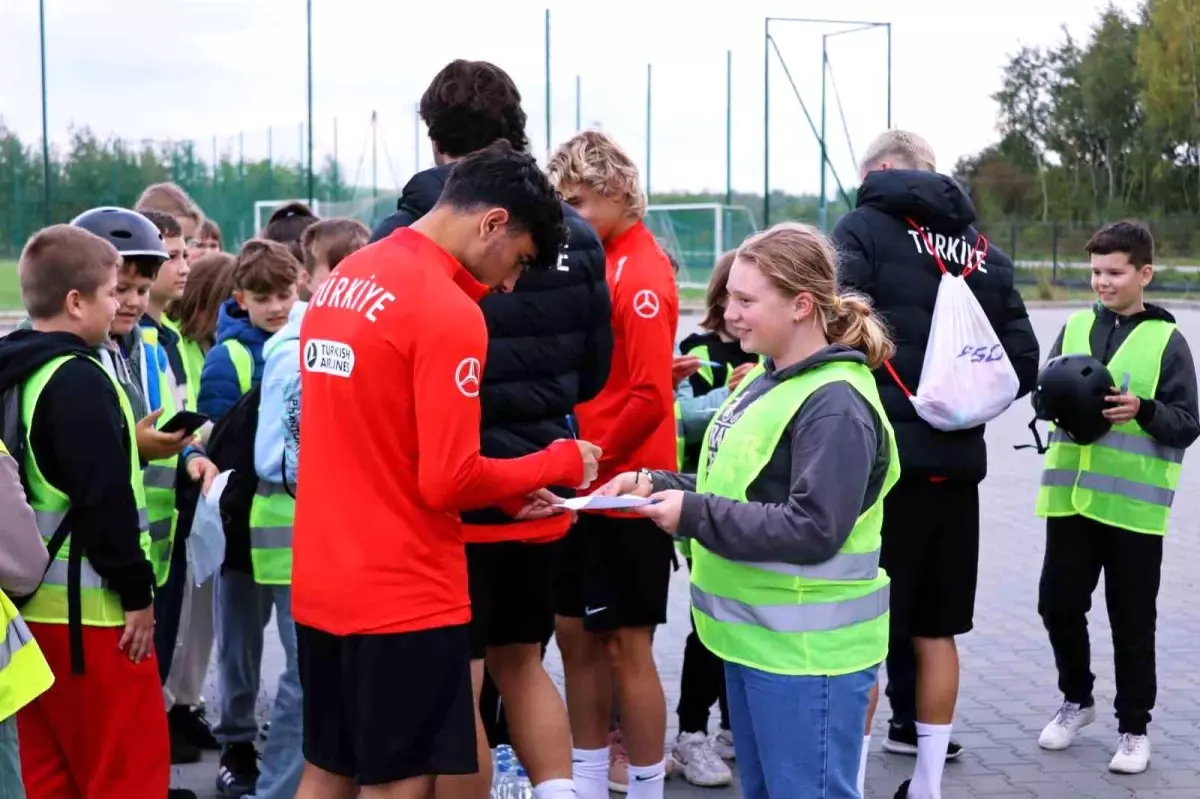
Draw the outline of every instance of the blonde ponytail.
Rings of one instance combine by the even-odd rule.
[[[873,311],[870,301],[863,296],[853,292],[835,296],[832,305],[832,318],[827,324],[826,329],[831,342],[841,344],[862,352],[865,356],[869,367],[874,370],[894,354],[895,348],[885,327]]]

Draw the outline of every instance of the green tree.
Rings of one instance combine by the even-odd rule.
[[[1015,137],[1024,140],[1035,157],[1042,193],[1042,221],[1049,218],[1049,197],[1047,184],[1045,155],[1050,118],[1052,109],[1049,92],[1051,74],[1050,61],[1042,48],[1024,46],[1011,57],[1003,70],[1002,88],[992,96],[999,105],[999,128],[1004,138]]]
[[[1184,189],[1185,202],[1192,211],[1200,207],[1200,48],[1200,7],[1192,0],[1147,0],[1143,12],[1144,22],[1137,48],[1137,68],[1143,87],[1141,97],[1147,121],[1163,150],[1163,158],[1157,166],[1156,175],[1162,178],[1173,167],[1181,168],[1191,179],[1192,189]]]

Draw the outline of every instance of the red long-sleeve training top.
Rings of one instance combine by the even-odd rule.
[[[672,470],[677,469],[671,371],[679,312],[677,284],[671,264],[648,229],[640,222],[605,243],[607,280],[612,300],[613,360],[609,378],[601,394],[577,408],[580,437],[602,447],[599,477],[592,486],[597,489],[618,473],[643,468]]]
[[[488,339],[478,301],[487,291],[452,256],[420,232],[406,228],[349,256],[311,300],[302,324],[300,345],[302,384],[301,437],[303,441],[294,529],[293,610],[296,621],[335,634],[406,632],[468,623],[470,607],[460,510],[497,504],[550,484],[577,485],[583,480],[582,461],[574,441],[559,442],[540,453],[507,461],[481,458],[479,390]]]

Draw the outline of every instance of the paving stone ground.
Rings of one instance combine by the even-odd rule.
[[[1044,526],[1032,514],[1041,460],[1031,450],[1013,451],[1013,445],[1028,443],[1029,404],[1022,400],[988,428],[990,474],[981,491],[982,534],[975,632],[959,640],[962,663],[961,690],[954,735],[967,750],[960,760],[945,767],[944,799],[1014,799],[1018,797],[1179,799],[1200,797],[1200,677],[1195,665],[1200,654],[1200,605],[1195,598],[1200,581],[1200,464],[1192,453],[1186,466],[1165,548],[1158,626],[1158,701],[1150,733],[1154,749],[1152,765],[1143,776],[1117,776],[1106,771],[1118,734],[1111,707],[1114,692],[1111,641],[1101,584],[1090,617],[1098,715],[1097,722],[1083,731],[1070,751],[1050,753],[1037,748],[1036,736],[1059,702],[1051,651],[1036,611],[1036,594],[1044,543]],[[656,636],[656,654],[667,695],[669,724],[674,725],[683,645],[689,626],[685,572],[674,576],[668,625]],[[911,774],[913,759],[883,753],[880,747],[889,710],[884,700],[876,719],[865,796],[890,799],[899,783]],[[204,799],[214,797],[215,756],[204,763],[176,768],[176,784],[192,788]],[[272,626],[268,633],[263,671],[265,683],[259,709],[265,711],[284,661]],[[1071,309],[1047,308],[1030,312],[1045,352]],[[668,796],[722,799],[741,795],[736,789],[698,789],[675,779],[667,784]],[[1200,350],[1200,310],[1179,310],[1176,315],[1195,349]],[[561,664],[553,649],[546,663],[561,684]],[[210,671],[209,702],[214,705],[216,688]]]

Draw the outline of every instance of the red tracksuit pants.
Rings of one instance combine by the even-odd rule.
[[[170,776],[170,752],[164,701],[155,655],[135,665],[118,646],[124,628],[83,628],[86,674],[72,675],[67,625],[30,623],[30,628],[55,675],[55,684],[43,695],[17,713],[21,771],[28,799],[163,799],[167,794]]]

